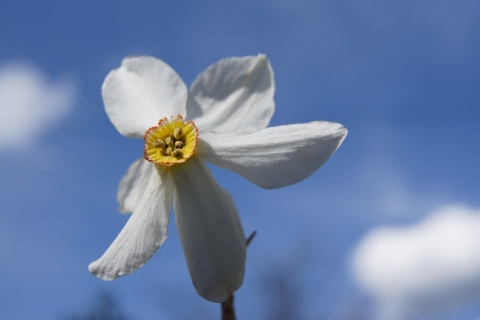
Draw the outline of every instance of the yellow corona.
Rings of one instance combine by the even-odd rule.
[[[168,166],[172,166],[186,162],[194,154],[198,139],[198,129],[192,121],[185,122],[182,116],[172,116],[170,120],[166,118],[160,119],[157,126],[152,127],[147,130],[144,136],[145,143],[144,152],[145,159],[153,163]]]

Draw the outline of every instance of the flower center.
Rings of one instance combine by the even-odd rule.
[[[183,163],[189,159],[194,153],[198,139],[198,129],[192,121],[184,122],[182,116],[172,116],[170,121],[166,118],[160,119],[157,126],[149,128],[144,135],[145,144],[144,151],[144,158],[148,161],[158,164],[170,166]]]

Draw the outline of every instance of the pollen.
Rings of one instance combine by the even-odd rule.
[[[185,162],[194,154],[198,139],[198,129],[192,121],[185,122],[179,114],[178,116],[172,116],[170,120],[166,118],[160,119],[157,126],[149,128],[144,135],[145,144],[144,151],[144,156],[147,161],[157,164],[168,166],[180,164]]]

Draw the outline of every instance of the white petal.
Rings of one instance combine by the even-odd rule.
[[[240,133],[255,132],[267,126],[274,111],[274,83],[273,72],[267,57],[262,55],[248,57],[224,59],[209,67],[197,77],[190,88],[187,109],[187,116],[188,120],[194,120],[200,131],[233,132]]]
[[[174,188],[172,178],[169,172],[159,169],[158,172],[154,172],[151,176],[144,194],[137,207],[123,229],[101,258],[93,262],[89,266],[89,270],[98,277],[104,280],[112,280],[124,275],[128,275],[142,266],[158,249],[166,239]]]
[[[151,175],[155,172],[155,165],[142,158],[137,160],[129,167],[127,172],[121,180],[119,184],[117,195],[117,200],[119,204],[119,211],[122,213],[132,213],[135,209],[145,191]]]
[[[121,67],[110,72],[106,78],[102,87],[102,94],[106,111],[110,119],[119,132],[125,136],[139,138],[143,136],[148,128],[156,125],[161,118],[179,114],[185,117],[188,92],[184,83],[178,75],[172,68],[162,61],[152,57],[141,56],[124,58]]]
[[[207,161],[219,166],[236,172],[263,188],[278,188],[298,182],[306,178],[323,165],[341,144],[347,133],[347,129],[338,123],[324,122],[319,122],[281,126],[268,128],[253,134],[241,135],[216,134],[212,133],[204,135],[197,148],[197,154],[203,161]]]
[[[234,202],[230,195],[217,184],[207,167],[197,159],[193,158],[176,168],[173,172],[176,188],[174,199],[174,208],[177,227],[187,262],[192,281],[199,295],[210,301],[217,302],[222,302],[228,297],[228,293],[236,291],[241,285],[243,281],[246,255],[246,242],[242,226]]]

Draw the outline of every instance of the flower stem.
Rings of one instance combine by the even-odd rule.
[[[221,306],[222,310],[222,320],[236,320],[235,310],[234,305],[234,297],[233,293],[230,293],[228,298],[224,302],[223,301]]]
[[[226,300],[221,304],[222,316],[222,320],[236,320],[236,317],[234,305],[234,296],[233,292],[231,292]],[[248,246],[256,235],[256,231],[253,231],[251,235],[246,239],[246,245],[248,248]]]

